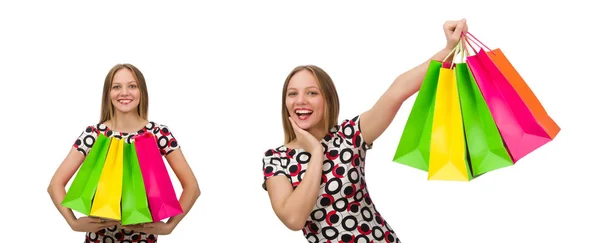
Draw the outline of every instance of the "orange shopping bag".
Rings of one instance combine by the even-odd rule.
[[[499,48],[492,50],[488,48],[487,55],[492,61],[514,89],[529,109],[536,120],[546,132],[551,139],[554,139],[561,129],[553,119],[549,115],[537,97],[505,55]],[[466,32],[467,35],[483,45],[485,45],[470,33]]]

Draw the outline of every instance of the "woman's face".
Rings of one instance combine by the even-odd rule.
[[[136,80],[133,73],[128,68],[122,68],[115,73],[111,86],[110,97],[113,105],[116,111],[121,113],[136,112],[140,101],[140,91]]]
[[[324,103],[324,98],[314,75],[308,70],[301,70],[292,76],[288,84],[286,92],[286,106],[289,113],[292,118],[301,129],[308,130],[317,127],[321,127],[323,120],[325,104]]]

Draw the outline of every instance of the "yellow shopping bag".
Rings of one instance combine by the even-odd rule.
[[[90,216],[94,216],[99,217],[116,220],[121,220],[121,202],[123,173],[123,151],[124,139],[119,139],[112,136],[110,145],[98,184],[91,209]]]
[[[467,152],[460,103],[458,95],[457,83],[453,68],[442,67],[440,71],[434,109],[428,176],[429,180],[471,181],[472,175],[469,163],[467,157]]]

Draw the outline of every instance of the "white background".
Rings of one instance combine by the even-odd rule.
[[[591,4],[580,1],[533,3],[529,1],[460,1],[406,1],[357,3],[349,1],[288,2],[227,1],[196,3],[98,2],[94,4],[51,1],[5,1],[0,4],[0,64],[2,127],[0,176],[1,216],[11,226],[0,230],[3,242],[38,242],[23,239],[25,234],[45,242],[82,242],[85,234],[72,232],[53,205],[46,191],[50,178],[80,132],[99,119],[102,87],[105,75],[114,64],[125,62],[138,66],[147,78],[150,96],[150,119],[171,127],[200,183],[202,194],[192,210],[171,235],[159,237],[161,242],[305,242],[301,232],[288,231],[272,212],[267,193],[262,190],[261,158],[264,151],[283,143],[280,115],[281,87],[288,72],[298,64],[315,64],[325,69],[336,82],[341,102],[341,119],[349,118],[370,108],[397,75],[424,61],[445,45],[442,24],[447,20],[466,18],[471,32],[491,48],[501,47],[562,129],[556,139],[518,162],[515,166],[490,173],[470,182],[427,181],[426,173],[391,161],[415,96],[406,101],[390,127],[376,142],[367,159],[367,180],[374,203],[404,243],[599,242],[598,229],[600,225],[598,122],[591,117],[597,109],[598,57],[598,18]]]

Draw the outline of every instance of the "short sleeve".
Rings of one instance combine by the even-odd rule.
[[[367,144],[364,139],[361,129],[360,122],[361,122],[359,114],[351,119],[347,119],[342,122],[340,126],[340,133],[343,138],[347,144],[356,148],[360,148],[366,151],[372,148],[372,144]]]
[[[165,125],[159,125],[154,128],[153,132],[157,140],[157,143],[161,153],[164,156],[168,155],[168,154],[177,149],[181,147],[180,146],[178,142],[169,128]]]
[[[269,178],[282,175],[286,176],[291,184],[292,182],[291,178],[288,174],[282,163],[282,158],[279,156],[281,152],[273,149],[269,149],[264,153],[263,160],[263,176],[264,178],[262,186],[265,191],[267,190],[266,186],[266,182]]]
[[[98,130],[93,126],[89,126],[84,129],[84,130],[75,141],[73,145],[74,149],[75,148],[85,156],[88,154],[90,150],[93,146],[98,136]]]

